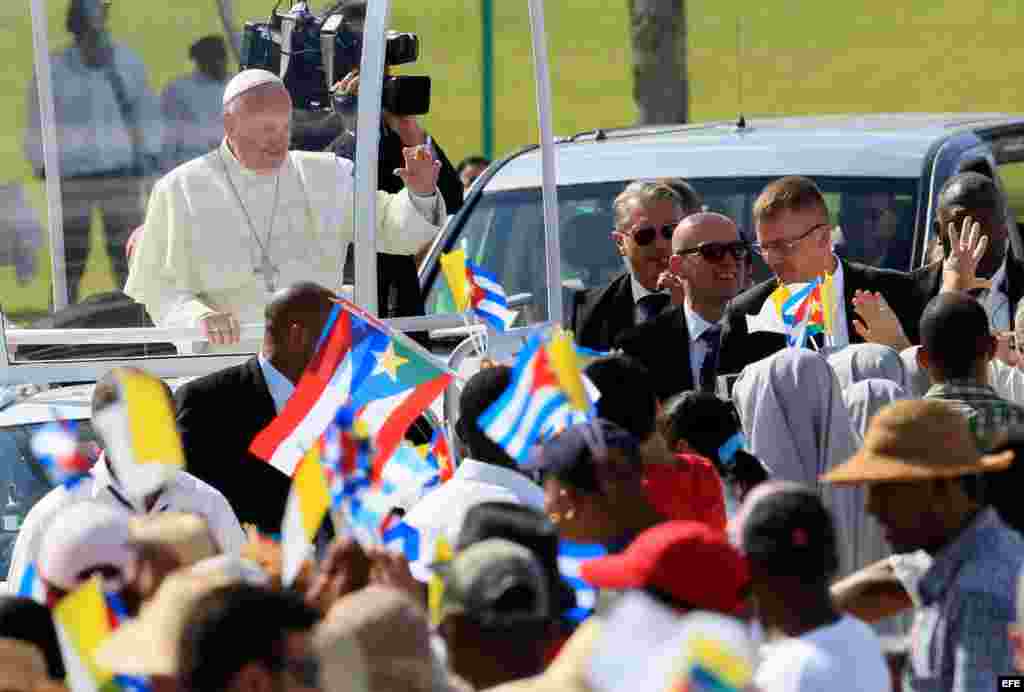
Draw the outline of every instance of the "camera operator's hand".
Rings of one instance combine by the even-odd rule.
[[[418,117],[414,116],[398,116],[385,110],[382,114],[382,118],[386,126],[399,135],[403,145],[407,147],[412,147],[425,144],[427,140],[427,134],[420,125]],[[359,69],[350,72],[339,82],[335,85],[334,90],[337,94],[354,97],[358,95],[359,87]]]
[[[342,80],[335,85],[334,90],[340,94],[354,96],[358,96],[359,80],[359,70],[355,69],[347,74]]]
[[[407,189],[412,193],[422,196],[428,196],[435,193],[437,182],[441,167],[441,163],[434,158],[428,146],[403,147],[403,155],[405,162],[405,167],[394,171],[395,175],[401,177]]]

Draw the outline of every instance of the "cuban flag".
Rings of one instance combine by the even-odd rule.
[[[478,423],[485,433],[521,464],[527,461],[532,446],[571,425],[593,419],[597,393],[583,376],[580,370],[575,348],[567,332],[557,329],[550,336],[541,330],[533,334],[519,354],[509,387],[479,418]]]
[[[322,460],[328,485],[331,505],[346,522],[345,529],[364,546],[382,545],[399,549],[411,562],[419,558],[419,535],[417,531],[400,520],[393,510],[401,503],[402,487],[416,489],[417,484],[423,485],[423,472],[411,478],[403,477],[403,455],[398,455],[385,467],[386,477],[374,477],[372,463],[373,451],[369,440],[358,431],[359,424],[350,407],[340,409],[323,437]],[[411,455],[418,458],[416,452],[410,448]]]
[[[598,590],[581,577],[581,565],[586,561],[605,556],[608,551],[600,544],[584,544],[561,540],[559,545],[558,564],[560,573],[565,581],[576,594],[576,607],[563,614],[566,619],[573,623],[578,624],[594,613],[596,605]]]
[[[507,330],[515,320],[517,313],[508,308],[506,292],[499,282],[496,275],[468,260],[464,248],[459,248],[449,253],[442,254],[440,263],[457,309],[463,313],[468,310],[494,330],[500,332]]]
[[[788,338],[788,344],[792,347],[803,347],[810,336],[819,333],[823,333],[825,328],[825,321],[821,295],[821,279],[817,279],[801,286],[782,304],[782,318],[789,331]]]
[[[88,475],[94,461],[83,452],[78,440],[77,425],[70,421],[62,420],[46,424],[35,433],[31,440],[31,448],[33,455],[40,461],[54,485],[62,485],[68,489],[72,488]]]
[[[338,410],[348,399],[352,382],[353,362],[353,318],[339,303],[334,306],[320,336],[316,353],[300,379],[293,394],[280,414],[262,431],[255,437],[250,446],[250,452],[291,477],[299,462],[324,431]]]

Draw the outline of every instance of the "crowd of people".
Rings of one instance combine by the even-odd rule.
[[[121,279],[157,325],[202,327],[214,352],[259,352],[244,362],[155,395],[172,408],[186,468],[155,477],[120,446],[105,439],[86,476],[54,488],[30,510],[18,534],[7,582],[13,593],[0,602],[0,690],[78,690],[84,675],[110,674],[106,684],[168,692],[475,690],[857,690],[994,690],[998,677],[1024,671],[1024,518],[1014,493],[1024,471],[1024,414],[1022,263],[1009,241],[1015,230],[996,182],[976,172],[953,176],[938,195],[936,261],[911,274],[851,262],[838,252],[829,206],[812,179],[789,175],[767,185],[753,205],[754,240],[742,236],[735,218],[704,208],[698,191],[682,180],[631,181],[614,201],[609,240],[625,263],[620,276],[578,294],[571,326],[589,356],[581,372],[598,396],[591,420],[549,432],[522,461],[489,435],[481,419],[517,380],[513,364],[487,360],[461,385],[451,441],[458,459],[449,478],[389,510],[421,539],[417,556],[358,540],[335,521],[322,528],[296,579],[285,578],[281,533],[293,479],[249,451],[254,438],[283,412],[317,353],[337,299],[333,290],[352,234],[352,137],[337,139],[329,152],[296,151],[292,97],[277,74],[251,68],[226,81],[224,42],[207,38],[192,47],[200,71],[169,86],[164,110],[183,122],[186,101],[200,98],[217,134],[194,144],[175,134],[172,169],[157,180]],[[392,167],[381,171],[376,227],[383,275],[414,261],[489,162],[473,157],[454,168],[417,123],[385,113]],[[54,70],[90,74],[74,88],[112,95],[107,119],[145,125],[140,107],[122,99],[146,79],[139,61],[108,40],[105,3],[73,0],[67,28],[77,39]],[[117,626],[76,659],[62,611],[82,589],[96,583],[120,605]],[[815,306],[825,328],[803,338],[764,325],[781,289],[816,282],[831,287]],[[125,135],[123,160],[99,176],[69,150],[61,171],[89,204],[114,199],[107,182],[136,167],[146,139]],[[93,418],[123,405],[122,377],[146,373],[117,367],[93,388]],[[885,199],[877,199],[877,237],[842,241],[875,243],[867,255],[882,264],[886,237]],[[260,345],[239,343],[242,322],[266,324]],[[753,285],[754,255],[761,256],[774,278]],[[73,112],[82,93],[66,91],[57,111]],[[342,88],[354,94],[359,76],[349,74]]]

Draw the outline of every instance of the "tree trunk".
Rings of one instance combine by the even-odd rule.
[[[634,81],[634,97],[639,111],[638,124],[684,123],[688,121],[687,27],[686,23],[685,0],[629,0],[632,34]]]

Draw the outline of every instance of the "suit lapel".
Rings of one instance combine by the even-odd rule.
[[[612,298],[612,319],[607,322],[613,331],[605,336],[610,344],[616,334],[634,326],[634,312],[635,306],[633,297],[631,281],[628,272],[622,276]]]
[[[672,339],[678,339],[679,349],[684,354],[679,366],[681,386],[677,390],[682,391],[695,389],[699,383],[694,383],[691,367],[691,343],[685,310],[681,305],[671,311],[666,317],[671,331],[671,335],[665,335],[670,338],[664,342],[663,348],[672,344]]]

